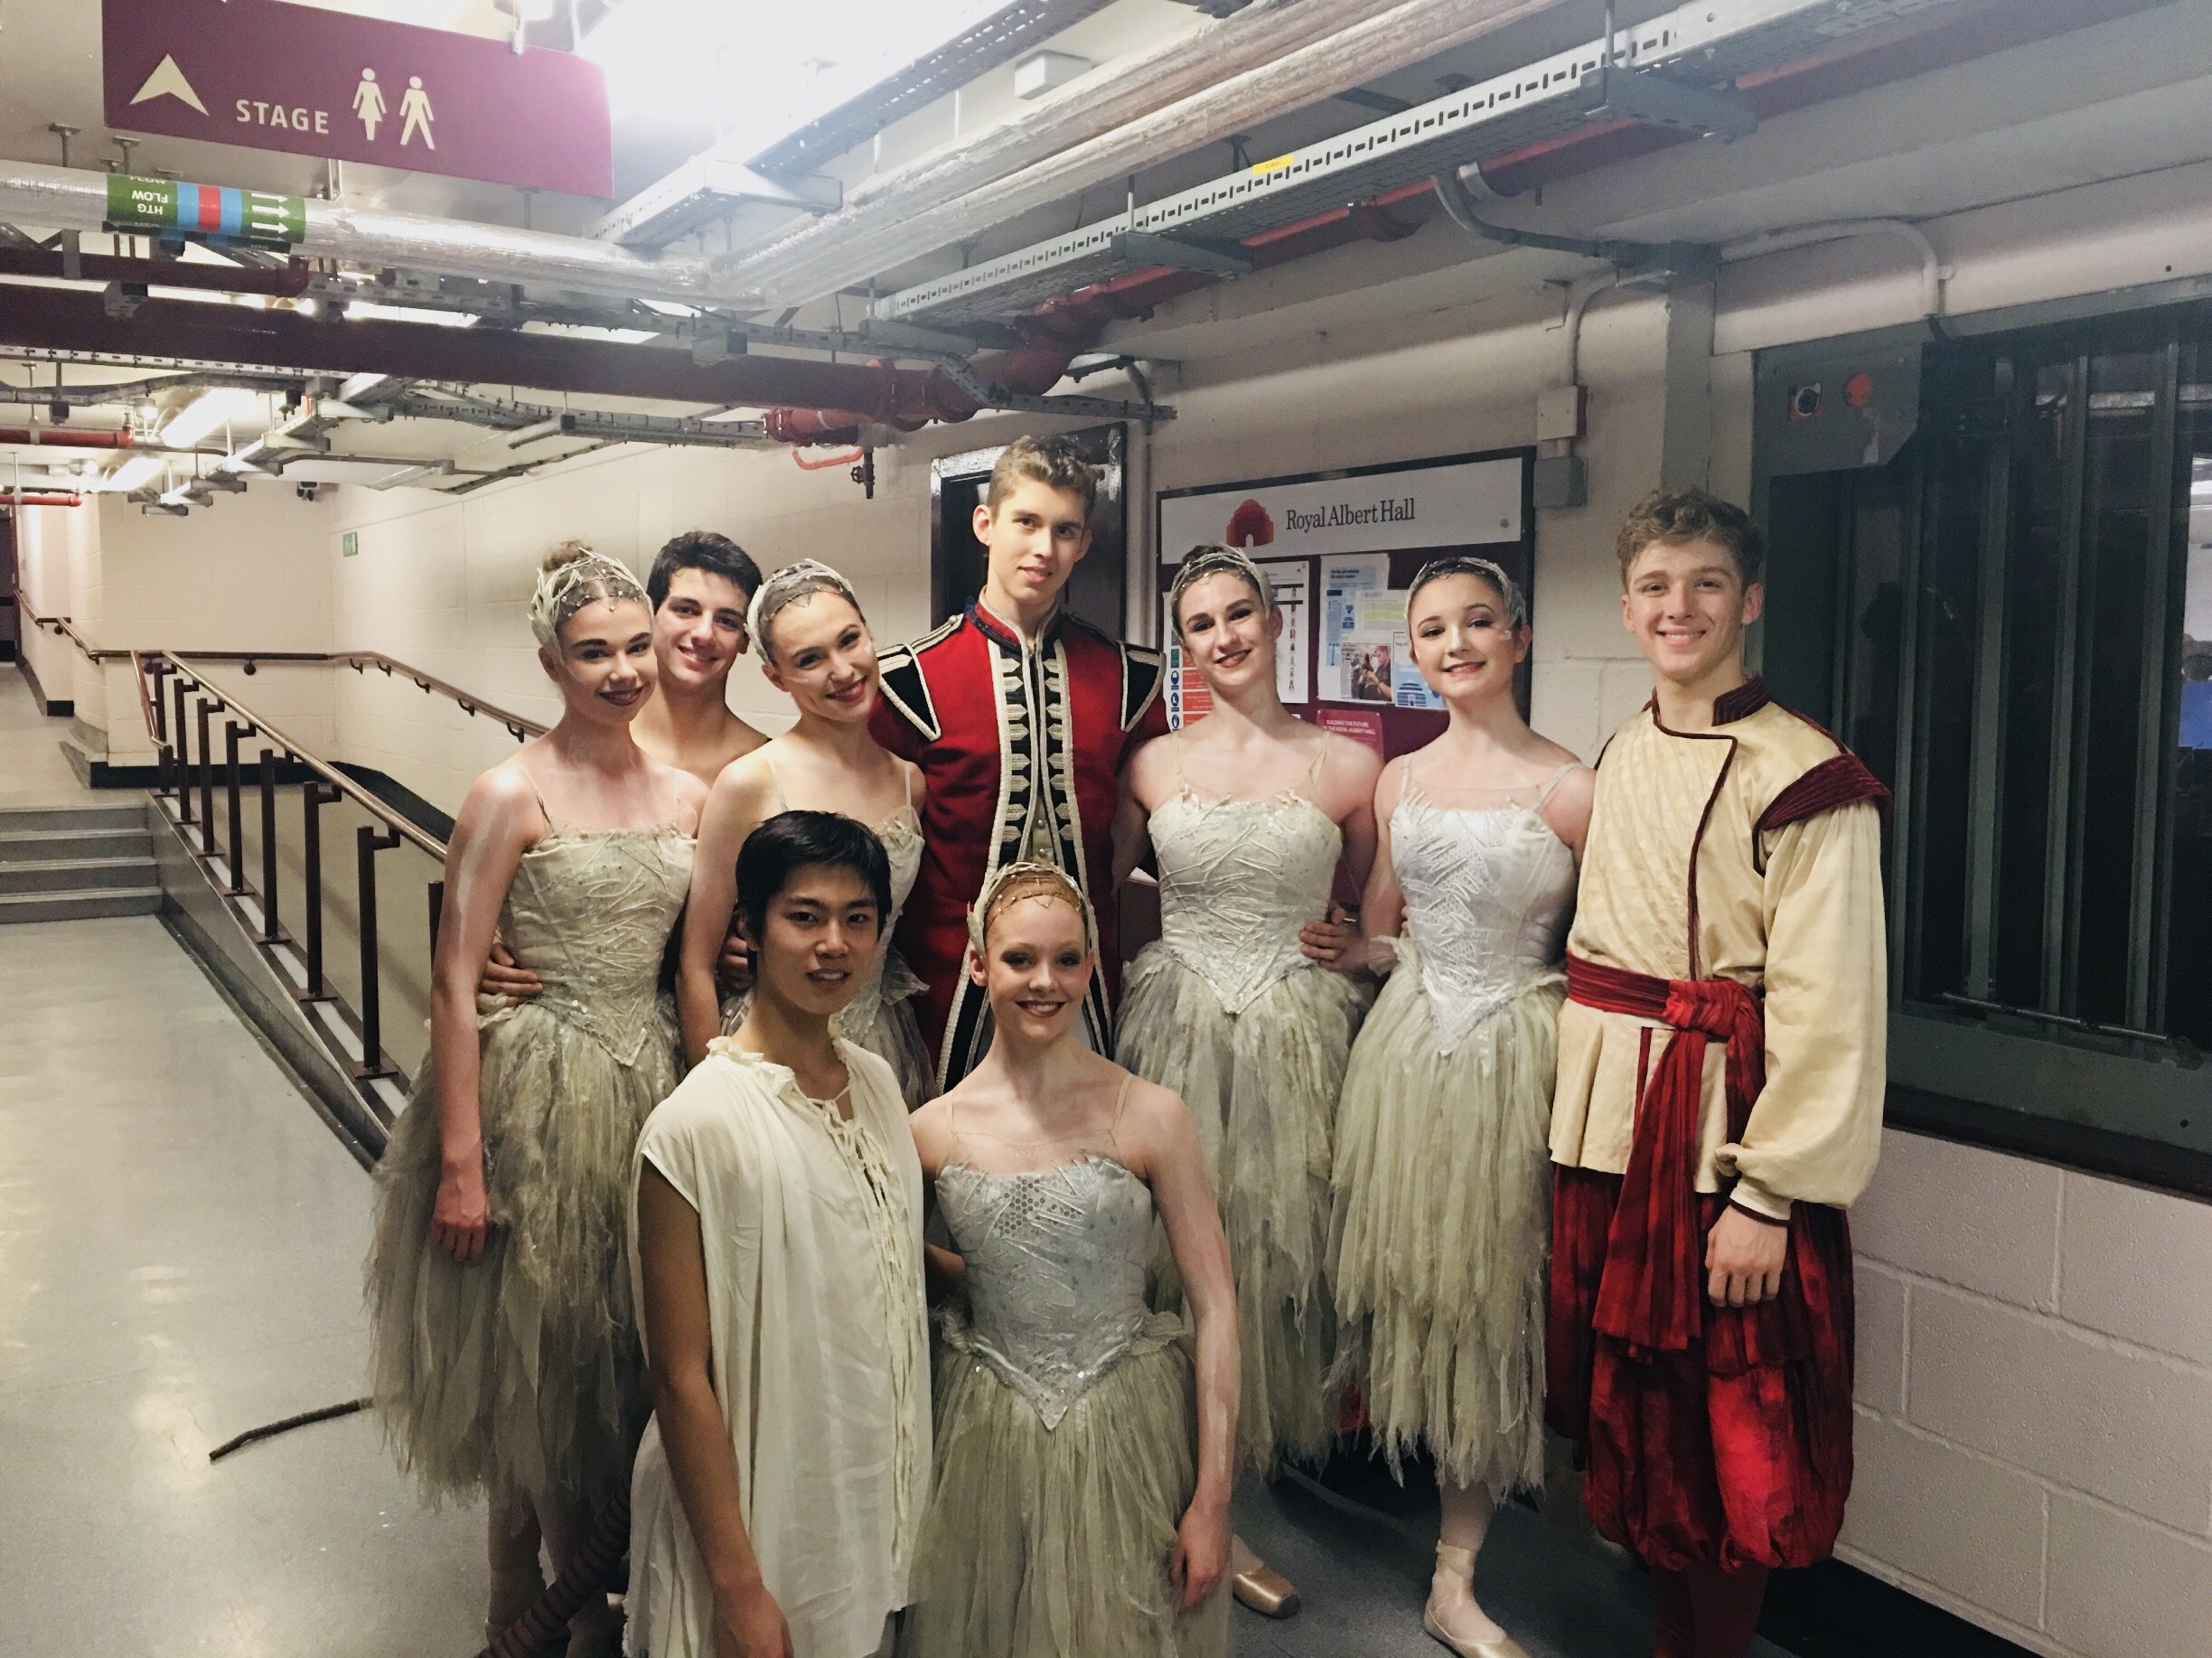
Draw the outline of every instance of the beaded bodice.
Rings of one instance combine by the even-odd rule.
[[[544,987],[532,1004],[586,1031],[618,1061],[633,1064],[650,1034],[659,1028],[655,1005],[663,952],[688,895],[694,842],[670,825],[649,829],[571,830],[556,826],[523,854],[502,907],[499,932],[518,962],[537,975]]]
[[[1451,1053],[1470,1031],[1535,980],[1557,971],[1576,889],[1576,859],[1541,813],[1542,801],[1570,766],[1553,778],[1534,800],[1479,809],[1442,807],[1427,800],[1410,769],[1390,825],[1392,866],[1406,904],[1404,932],[1418,949],[1419,969],[1443,1052]]]
[[[1227,1013],[1240,1013],[1285,974],[1312,965],[1299,946],[1299,928],[1325,917],[1343,839],[1339,829],[1313,801],[1294,792],[1261,799],[1204,799],[1186,788],[1165,801],[1149,820],[1149,833],[1158,863],[1163,944],[1180,962],[1209,982]]]
[[[995,1174],[962,1162],[949,1165],[937,1175],[936,1194],[956,1247],[964,1259],[970,1346],[1031,1403],[1048,1429],[1128,1349],[1148,1316],[1143,1290],[1155,1218],[1151,1193],[1142,1179],[1110,1156],[1092,1155],[1041,1170]]]

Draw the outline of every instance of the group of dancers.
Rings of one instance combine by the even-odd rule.
[[[765,577],[723,537],[679,536],[642,585],[623,564],[571,544],[546,559],[530,616],[563,717],[470,789],[450,845],[427,1067],[377,1173],[370,1288],[377,1404],[399,1457],[432,1493],[489,1496],[492,1632],[523,1615],[625,1480],[633,1494],[626,1650],[641,1658],[1222,1658],[1231,1599],[1287,1616],[1298,1592],[1231,1533],[1236,1475],[1320,1458],[1344,1431],[1434,1468],[1442,1518],[1424,1629],[1462,1658],[1521,1658],[1470,1587],[1496,1502],[1543,1483],[1546,1421],[1574,1446],[1592,1521],[1654,1575],[1657,1658],[1741,1658],[1771,1570],[1830,1552],[1851,1482],[1851,1274],[1845,1218],[1878,1153],[1885,1043],[1879,783],[1824,731],[1773,703],[1742,660],[1763,597],[1761,535],[1741,511],[1694,491],[1654,494],[1622,529],[1623,621],[1653,667],[1655,694],[1591,768],[1528,728],[1514,689],[1532,642],[1524,595],[1493,562],[1446,556],[1423,567],[1407,596],[1411,655],[1449,713],[1440,737],[1391,762],[1287,710],[1275,688],[1281,614],[1247,553],[1194,548],[1172,585],[1171,622],[1214,701],[1203,721],[1167,730],[1158,657],[1067,614],[1061,592],[1089,544],[1095,475],[1066,442],[1024,438],[1000,458],[975,520],[989,575],[965,613],[914,644],[878,650],[849,584],[811,559]],[[748,645],[798,717],[769,741],[728,713],[726,676]],[[1121,972],[1116,896],[1149,874],[1161,932]],[[614,1652],[624,1619],[595,1597],[571,1625],[571,1658]]]

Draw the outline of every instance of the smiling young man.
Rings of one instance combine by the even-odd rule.
[[[897,934],[904,958],[929,987],[923,1025],[944,1087],[966,1074],[989,1047],[988,1000],[962,970],[969,906],[998,866],[1021,859],[1054,864],[1076,880],[1100,910],[1102,953],[1083,1008],[1086,1039],[1097,1052],[1111,1054],[1111,998],[1119,984],[1111,889],[1111,827],[1122,765],[1139,745],[1166,730],[1158,652],[1113,641],[1064,611],[1061,595],[1089,546],[1097,474],[1066,438],[1020,438],[1001,454],[974,519],[974,533],[988,550],[988,575],[979,599],[928,636],[880,654],[883,693],[870,726],[883,746],[920,766],[927,778],[923,861]]]
[[[1624,623],[1654,669],[1654,699],[1615,735],[1601,758],[1569,955],[1551,1142],[1556,1185],[1548,1362],[1551,1425],[1582,1447],[1590,1512],[1601,1533],[1641,1555],[1654,1575],[1658,1658],[1729,1658],[1748,1650],[1770,1569],[1810,1565],[1831,1553],[1851,1485],[1853,1305],[1846,1209],[1870,1180],[1879,1149],[1885,1080],[1886,960],[1880,865],[1882,786],[1824,730],[1776,704],[1743,666],[1743,636],[1764,605],[1762,536],[1744,511],[1695,490],[1649,497],[1620,531]]]
[[[634,741],[655,760],[690,773],[710,787],[724,766],[763,744],[766,737],[727,708],[727,680],[737,659],[748,647],[746,608],[762,578],[755,561],[728,538],[708,530],[689,530],[671,539],[658,553],[645,585],[653,610],[660,685],[634,723]]]

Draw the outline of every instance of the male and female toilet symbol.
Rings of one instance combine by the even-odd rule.
[[[408,90],[400,96],[398,112],[401,122],[400,145],[404,146],[418,135],[427,149],[436,149],[431,128],[435,115],[420,76],[410,76]],[[351,104],[364,128],[367,140],[374,142],[378,126],[386,118],[388,108],[384,92],[372,68],[364,68]]]

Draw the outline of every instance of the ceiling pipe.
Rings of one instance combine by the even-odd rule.
[[[1894,32],[1849,39],[1824,53],[1740,80],[1737,89],[1766,119],[2078,29],[2085,3],[2106,15],[2128,8],[2118,0],[1988,0],[1949,17],[1937,13],[1902,22]],[[1463,181],[1485,195],[1511,195],[1697,139],[1677,129],[1606,121],[1491,158],[1459,172]],[[1289,262],[1363,239],[1395,239],[1443,212],[1431,184],[1426,179],[1393,188],[1375,197],[1239,239],[1257,269]],[[1201,272],[1161,267],[1126,272],[1044,302],[1039,314],[1086,319],[1098,326],[1147,315],[1173,298],[1214,286],[1221,278]]]
[[[146,259],[87,253],[79,255],[76,272],[68,271],[63,254],[32,248],[0,246],[0,276],[70,279],[295,298],[306,294],[313,276],[305,263],[295,260],[280,268],[267,269],[180,259]]]
[[[82,505],[82,497],[80,493],[26,492],[0,492],[0,508],[32,507],[77,507]]]
[[[717,277],[718,260],[678,253],[643,254],[608,242],[498,225],[397,212],[345,201],[308,199],[304,203],[305,234],[295,252],[305,258],[326,258],[374,268],[391,267],[510,283],[536,283],[616,298],[758,307],[758,294]],[[60,230],[100,230],[108,221],[108,173],[0,160],[0,221]]]
[[[1080,123],[1054,129],[1051,143],[960,145],[848,193],[847,206],[728,264],[725,279],[760,290],[767,304],[801,304],[983,233],[1013,217],[1183,154],[1561,5],[1563,0],[1280,0],[1258,4],[1106,71],[1129,108],[1124,117],[1080,138]],[[1043,121],[1051,105],[1024,112],[1021,126]],[[1060,96],[1074,94],[1094,77],[1086,75]]]
[[[144,402],[167,391],[205,388],[232,388],[282,394],[301,385],[301,376],[261,376],[229,371],[185,371],[132,381],[80,383],[54,386],[18,386],[0,381],[0,404],[61,405],[75,407]]]
[[[867,408],[886,403],[887,383],[895,407],[972,413],[983,404],[935,370],[894,370],[753,352],[705,365],[680,349],[483,328],[457,328],[384,319],[315,320],[295,313],[152,298],[127,318],[107,315],[98,293],[55,288],[18,288],[0,304],[0,346],[191,363],[230,362],[251,370],[334,374],[370,371],[406,379],[474,383],[724,407]],[[1058,353],[1056,349],[1033,362],[1028,349],[979,355],[973,368],[986,381],[1041,372]]]
[[[0,427],[0,445],[46,446],[88,449],[131,449],[139,447],[129,430],[74,430],[65,427]]]
[[[1720,255],[1725,261],[1737,262],[1839,240],[1871,237],[1891,238],[1907,242],[1919,257],[1922,295],[1921,315],[1927,320],[1939,323],[1945,312],[1945,287],[1955,268],[1945,261],[1923,229],[1907,221],[1897,220],[1864,220],[1838,221],[1768,231],[1724,245]]]

